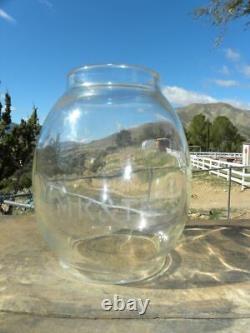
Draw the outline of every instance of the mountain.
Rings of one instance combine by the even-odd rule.
[[[209,104],[192,104],[185,107],[177,108],[176,110],[181,119],[184,126],[188,126],[194,116],[200,113],[204,114],[209,120],[212,120],[218,116],[225,116],[229,118],[233,124],[237,127],[239,131],[246,139],[246,140],[250,140],[250,110],[244,110],[237,108],[225,103],[213,103]]]

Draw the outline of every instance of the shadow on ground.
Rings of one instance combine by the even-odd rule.
[[[183,236],[179,244],[167,260],[165,269],[167,270],[153,279],[143,282],[133,284],[133,286],[144,288],[167,289],[173,289],[202,288],[242,282],[245,281],[250,281],[250,257],[249,253],[250,247],[250,231],[248,228],[224,227],[200,228],[191,227],[193,228],[186,228]]]

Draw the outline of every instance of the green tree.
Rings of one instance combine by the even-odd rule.
[[[21,120],[20,124],[15,126],[12,131],[13,142],[12,145],[14,152],[14,156],[16,163],[16,165],[20,165],[20,166],[24,165],[26,161],[30,158],[30,144],[31,146],[30,138],[29,129],[25,120],[21,119]]]
[[[220,43],[225,28],[229,23],[233,21],[244,17],[249,18],[250,12],[250,0],[209,0],[208,4],[204,6],[196,8],[194,11],[195,17],[206,17],[210,21],[212,25],[218,26],[222,28],[222,33],[216,41],[216,44]],[[247,24],[248,25],[250,21],[248,21]]]
[[[11,96],[6,92],[5,99],[5,107],[0,120],[0,188],[6,187],[10,189],[18,189],[31,183],[31,172],[33,155],[37,136],[40,130],[39,121],[37,115],[37,108],[34,107],[31,115],[27,122],[23,118],[19,124],[11,126]]]
[[[31,132],[31,134],[36,140],[36,138],[40,131],[41,127],[39,123],[38,114],[37,115],[38,108],[35,106],[33,106],[32,114],[31,114],[30,118],[29,118],[27,123],[30,128]]]
[[[161,138],[165,138],[166,136],[166,131],[162,125],[160,124],[149,124],[145,126],[139,139],[140,141],[141,142],[145,140],[156,139]]]
[[[16,139],[14,140],[12,145],[14,149],[15,153],[15,158],[17,162],[22,165],[29,162],[33,157],[34,151],[36,144],[36,140],[40,130],[40,127],[37,115],[37,108],[34,108],[30,118],[26,121],[22,119],[19,125],[15,126],[13,129],[12,134]]]
[[[210,146],[210,128],[211,124],[210,123],[203,114],[197,114],[199,115],[194,116],[187,130],[186,135],[189,141],[190,146],[191,145],[195,145],[200,146],[202,150],[209,150]]]
[[[124,147],[128,146],[132,144],[132,140],[130,131],[126,130],[121,130],[116,136],[116,143],[118,147]]]
[[[214,120],[211,127],[211,141],[213,149],[222,151],[229,152],[241,151],[242,147],[242,142],[244,141],[244,137],[242,137],[239,133],[237,129],[232,123],[226,116],[219,116],[214,119]]]
[[[2,103],[0,101],[0,121],[1,123],[2,113]]]
[[[10,123],[11,125],[11,97],[7,92],[5,95],[5,109],[3,113],[2,111],[1,121],[5,126],[8,130]]]
[[[203,6],[195,9],[195,14],[198,16],[205,16],[209,18],[214,25],[223,25],[229,22],[242,17],[247,17],[250,13],[250,0],[210,0],[207,6]]]
[[[95,158],[93,163],[90,168],[91,172],[95,173],[99,171],[103,168],[105,167],[106,163],[105,158],[107,154],[107,152],[105,151],[101,151],[97,154],[96,158]]]
[[[5,178],[9,176],[14,172],[15,168],[13,161],[12,155],[13,151],[12,152],[13,147],[12,146],[12,137],[9,131],[10,123],[11,125],[11,98],[10,96],[7,92],[5,95],[5,108],[3,112],[1,112],[0,127],[0,180]],[[1,111],[2,109],[2,103],[1,105]]]

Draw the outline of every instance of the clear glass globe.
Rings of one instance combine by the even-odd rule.
[[[51,248],[57,253],[63,266],[90,280],[111,283],[126,283],[140,280],[153,276],[162,270],[166,262],[166,256],[175,245],[183,230],[187,215],[189,196],[189,177],[190,171],[188,150],[183,128],[175,112],[161,92],[158,85],[159,76],[156,72],[137,66],[106,64],[86,66],[75,69],[68,76],[69,83],[67,91],[57,102],[45,120],[37,146],[33,168],[33,180],[36,216],[41,232]]]

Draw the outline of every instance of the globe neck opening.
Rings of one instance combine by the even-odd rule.
[[[139,87],[147,89],[156,89],[158,86],[159,77],[158,73],[150,69],[139,66],[134,65],[112,64],[105,64],[103,65],[88,65],[77,68],[71,71],[68,75],[68,82],[69,88],[82,87],[88,87],[101,86],[111,88],[116,86],[133,87]]]

